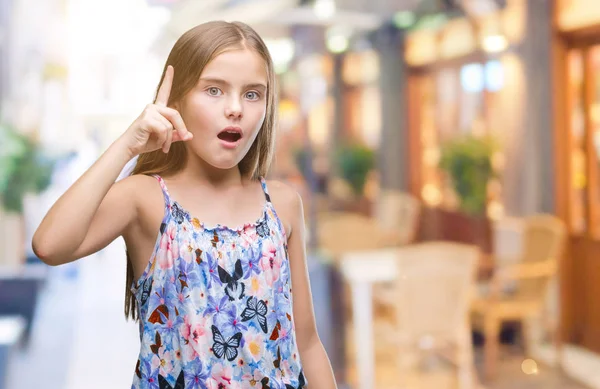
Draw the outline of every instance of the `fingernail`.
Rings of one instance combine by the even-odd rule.
[[[193,134],[192,133],[188,133],[185,137],[186,140],[189,140],[193,138]]]

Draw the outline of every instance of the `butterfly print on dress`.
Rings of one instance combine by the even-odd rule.
[[[217,358],[221,358],[226,357],[228,361],[232,361],[237,358],[238,352],[238,348],[242,337],[242,333],[238,332],[228,339],[226,340],[216,326],[212,325],[211,327],[213,335],[213,339],[214,343],[212,348],[213,352]]]
[[[242,313],[242,321],[248,321],[254,318],[256,318],[262,330],[265,334],[268,332],[267,317],[266,319],[267,310],[267,306],[263,300],[259,300],[255,297],[249,297],[247,301],[247,306]]]
[[[225,292],[228,297],[230,301],[239,300],[244,297],[245,287],[244,283],[239,282],[243,275],[242,265],[240,260],[238,259],[235,264],[234,273],[231,275],[224,269],[219,265],[218,268],[219,277],[222,283],[225,284]]]

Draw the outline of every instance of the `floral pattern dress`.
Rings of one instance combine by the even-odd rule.
[[[303,372],[296,342],[293,321],[291,283],[286,233],[270,200],[265,180],[260,179],[266,199],[262,215],[257,221],[235,228],[219,225],[207,227],[172,199],[161,176],[155,176],[159,182],[165,198],[165,213],[151,258],[142,276],[132,286],[139,308],[141,346],[131,389],[255,389],[300,389],[307,385]]]

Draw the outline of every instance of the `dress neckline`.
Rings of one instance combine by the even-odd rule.
[[[252,228],[260,225],[264,223],[266,219],[268,208],[271,203],[269,194],[266,187],[266,183],[263,177],[259,177],[259,181],[265,197],[260,216],[253,221],[243,223],[235,227],[231,227],[225,224],[217,223],[213,225],[209,225],[193,215],[176,200],[172,198],[168,190],[166,183],[162,177],[156,174],[156,176],[170,204],[171,210],[171,216],[176,218],[183,218],[189,222],[194,228],[203,231],[211,232],[218,231],[227,231],[233,233],[238,233],[243,231],[248,228]]]

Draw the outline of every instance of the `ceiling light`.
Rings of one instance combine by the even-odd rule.
[[[336,54],[344,52],[349,49],[350,41],[350,36],[352,35],[352,31],[346,27],[340,26],[333,26],[326,31],[326,43],[327,49],[331,52]]]
[[[317,18],[322,19],[329,19],[334,15],[336,10],[336,6],[334,0],[316,0],[314,4],[314,11]]]
[[[505,36],[498,34],[496,35],[492,35],[486,36],[483,40],[482,45],[484,50],[489,53],[496,53],[500,52],[504,50],[508,47],[508,42]]]

